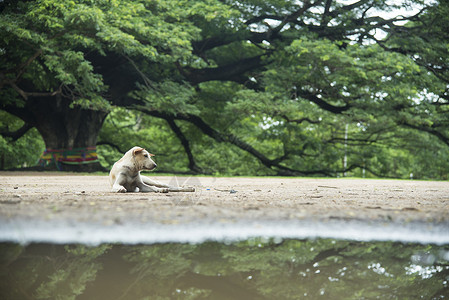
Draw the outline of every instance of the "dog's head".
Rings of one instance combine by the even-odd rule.
[[[132,152],[135,163],[141,171],[142,170],[151,170],[155,169],[158,165],[150,158],[155,155],[148,152],[148,151],[143,148],[139,147],[134,147]]]

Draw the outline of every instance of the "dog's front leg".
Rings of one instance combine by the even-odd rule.
[[[112,188],[112,192],[120,193],[124,193],[127,192],[126,188],[123,186],[126,181],[126,176],[123,174],[119,173],[114,183]]]
[[[141,176],[141,178],[144,184],[151,186],[153,186],[163,188],[167,188],[169,192],[195,192],[195,188],[191,187],[176,187],[170,186],[166,184],[156,181],[145,176]]]
[[[142,182],[138,184],[139,191],[142,192],[151,192],[166,193],[168,192],[168,188],[159,188],[151,186],[148,185]]]
[[[169,187],[169,192],[195,192],[195,188],[191,187]]]
[[[169,188],[169,185],[153,180],[145,176],[141,175],[141,179],[143,183],[149,186],[153,186],[161,188]]]

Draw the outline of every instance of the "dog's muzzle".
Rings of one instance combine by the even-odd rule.
[[[155,162],[153,165],[146,169],[151,170],[152,170],[156,168],[157,166],[157,165]]]

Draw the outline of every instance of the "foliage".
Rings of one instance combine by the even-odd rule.
[[[0,151],[1,155],[0,159],[1,163],[1,169],[8,169],[12,168],[32,166],[36,165],[42,152],[46,148],[38,132],[34,129],[30,129],[25,135],[18,139],[14,139],[13,137],[5,137],[0,135]],[[23,121],[5,112],[0,111],[0,128],[5,128],[9,131],[15,131],[19,129],[23,126]]]
[[[98,143],[101,162],[107,168],[126,150],[135,145],[147,147],[160,158],[161,171],[238,175],[304,175],[388,177],[432,179],[447,179],[449,175],[448,155],[449,137],[447,18],[447,1],[407,0],[390,5],[384,1],[356,1],[350,4],[337,1],[220,1],[216,0],[196,1],[62,1],[45,0],[16,3],[12,0],[2,2],[0,24],[2,40],[0,47],[2,108],[40,130],[47,147],[51,134],[42,133],[53,125],[44,125],[29,116],[38,97],[60,97],[74,108],[108,112],[101,131],[91,131]],[[25,165],[18,161],[14,166]],[[59,137],[70,140],[74,137]]]
[[[98,153],[104,166],[110,167],[129,149],[137,145],[145,147],[151,153],[157,155],[153,158],[158,164],[162,161],[169,161],[173,162],[167,167],[163,164],[161,169],[167,172],[182,171],[188,171],[186,167],[187,162],[182,147],[173,135],[171,135],[167,123],[163,120],[153,119],[146,117],[143,113],[136,111],[132,111],[121,108],[117,108],[111,112],[105,121],[99,137],[99,142]],[[115,145],[120,145],[120,149],[116,149]],[[108,142],[103,144],[103,140]]]

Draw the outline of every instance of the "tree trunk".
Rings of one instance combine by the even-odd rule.
[[[36,127],[39,132],[42,136],[46,146],[46,150],[42,157],[47,159],[41,159],[41,163],[50,168],[67,171],[76,171],[89,172],[103,170],[96,156],[96,144],[98,135],[107,113],[103,111],[83,109],[79,107],[70,108],[70,102],[58,95],[54,97],[38,97],[28,100],[25,108],[28,113],[28,117],[26,121]]]

